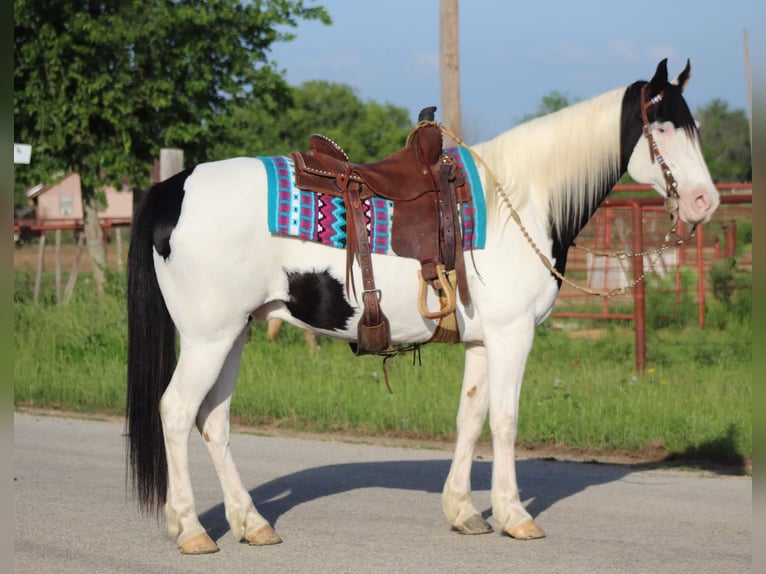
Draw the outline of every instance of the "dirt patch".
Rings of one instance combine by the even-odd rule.
[[[582,339],[595,340],[599,339],[603,337],[607,334],[608,330],[605,328],[596,328],[594,329],[589,329],[571,330],[567,332],[569,338],[576,339]]]
[[[14,269],[30,271],[36,274],[40,253],[39,245],[36,241],[14,249]],[[62,276],[67,277],[71,271],[77,252],[77,246],[69,241],[60,246],[59,253]],[[127,234],[123,232],[122,251],[121,258],[118,258],[118,249],[114,238],[107,245],[107,263],[109,268],[114,270],[118,269],[118,260],[122,259],[123,267],[127,256]],[[43,273],[55,273],[56,263],[56,248],[54,244],[53,233],[47,239],[43,254]],[[83,247],[78,266],[78,273],[92,273],[93,267],[87,249]]]

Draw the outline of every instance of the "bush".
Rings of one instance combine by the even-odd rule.
[[[752,273],[744,271],[739,271],[736,266],[737,262],[735,258],[715,262],[711,270],[710,278],[712,293],[716,306],[711,305],[710,317],[719,328],[724,328],[732,321],[750,323],[752,313]]]
[[[693,269],[682,268],[679,272],[680,276],[680,292],[676,292],[676,277],[673,272],[663,276],[653,275],[647,277],[646,294],[646,317],[647,325],[651,328],[662,328],[671,326],[683,328],[696,325],[698,316],[698,307],[696,295],[697,272]]]

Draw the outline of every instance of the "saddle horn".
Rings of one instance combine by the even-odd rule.
[[[435,121],[435,113],[438,107],[434,106],[423,108],[420,112],[418,116],[418,123],[425,121]]]

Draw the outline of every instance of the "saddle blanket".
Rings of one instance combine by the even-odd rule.
[[[268,177],[268,226],[270,232],[312,241],[340,248],[346,248],[346,211],[343,198],[302,190],[296,187],[293,160],[288,156],[258,156],[265,166]],[[472,194],[472,202],[462,204],[463,250],[480,249],[485,247],[486,224],[486,206],[482,186],[474,160],[468,148],[457,147],[446,150],[462,168],[466,178],[466,184]],[[391,248],[391,229],[393,214],[393,202],[379,197],[373,197],[363,201],[364,211],[371,251],[378,254],[394,254]]]

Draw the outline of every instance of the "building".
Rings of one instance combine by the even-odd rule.
[[[39,221],[55,222],[72,221],[81,221],[83,217],[83,210],[81,194],[81,181],[78,173],[70,173],[54,184],[46,185],[40,184],[29,189],[26,193],[27,200],[35,212],[34,218]],[[113,221],[131,221],[133,213],[133,190],[126,190],[118,191],[112,187],[104,188],[107,203],[99,212],[99,219]]]

